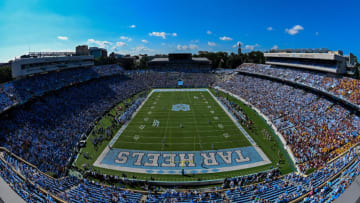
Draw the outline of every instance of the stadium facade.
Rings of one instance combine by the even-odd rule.
[[[343,56],[342,51],[330,51],[327,49],[286,49],[282,50],[272,50],[268,53],[264,53],[266,64],[277,66],[305,69],[316,71],[328,72],[329,73],[348,75],[353,75],[355,71],[354,70],[354,58],[350,56]]]
[[[12,71],[12,78],[18,78],[23,77],[29,75],[37,74],[45,72],[62,70],[65,69],[78,68],[85,67],[89,67],[94,65],[94,56],[60,56],[58,57],[48,57],[26,58],[16,59],[11,63]]]
[[[171,53],[166,57],[160,57],[152,59],[148,64],[149,68],[154,69],[174,69],[178,68],[183,69],[183,68],[191,70],[198,70],[196,69],[205,70],[210,70],[211,68],[211,61],[208,59],[204,57],[192,57],[192,53]]]

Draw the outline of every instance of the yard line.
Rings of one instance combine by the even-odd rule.
[[[198,137],[199,141],[199,143],[201,150],[203,149],[202,144],[201,138],[200,138],[198,130],[198,126],[196,117],[194,113],[194,111],[191,111],[193,115],[193,117],[195,121],[196,136]],[[189,98],[189,103],[192,105],[191,99],[189,95],[189,92],[187,92],[188,100]]]
[[[220,141],[218,142],[205,142],[202,144],[211,144],[216,143],[214,144],[225,143],[232,143],[232,141]],[[147,142],[146,143],[142,143],[139,145],[162,145],[162,144],[157,142],[153,143]],[[175,142],[177,143],[172,143],[172,145],[188,145],[189,143],[185,142],[187,143],[183,143]],[[136,142],[122,141],[123,143],[134,144],[139,144]],[[229,148],[234,148],[232,147],[224,147],[224,149]],[[193,150],[196,151],[205,151],[203,150]],[[157,151],[155,150],[148,150],[151,151]],[[173,151],[178,151],[176,150],[170,150]],[[163,151],[165,150],[160,150]],[[190,150],[185,150],[188,151]],[[198,144],[200,144],[199,142]],[[210,150],[209,148],[208,150]]]
[[[162,144],[161,151],[163,151],[163,149],[166,144],[167,130],[169,129],[167,128],[169,121],[169,117],[171,109],[170,107],[168,110],[168,112],[166,122],[166,126],[163,139],[161,140],[164,140],[164,144]]]

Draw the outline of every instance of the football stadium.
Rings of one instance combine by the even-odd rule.
[[[234,30],[233,38],[207,30],[199,40],[191,40],[189,45],[180,45],[181,41],[170,42],[181,36],[181,32],[153,32],[144,25],[159,21],[149,15],[141,26],[140,11],[145,5],[159,13],[176,7],[177,11],[185,11],[182,4],[175,3],[174,7],[157,3],[140,5],[133,11],[134,2],[112,2],[113,8],[103,7],[107,12],[92,13],[85,18],[69,15],[74,11],[68,7],[63,11],[58,10],[65,5],[48,5],[43,2],[28,1],[16,14],[6,18],[11,22],[22,12],[21,19],[32,12],[48,16],[47,20],[33,16],[36,26],[43,27],[44,33],[33,32],[29,27],[28,36],[10,31],[4,36],[13,39],[27,39],[33,50],[6,42],[7,52],[0,48],[0,60],[11,59],[0,64],[0,202],[142,202],[146,203],[169,202],[278,202],[360,202],[360,67],[353,46],[341,45],[342,51],[329,42],[306,40],[300,43],[296,39],[312,28],[298,25],[279,33],[281,24],[263,29],[270,41],[271,34],[282,35],[283,47],[231,42],[237,38],[250,41],[248,34],[236,35]],[[101,32],[91,28],[94,36],[106,31],[110,41],[100,41],[89,37],[86,42],[77,39],[89,24],[99,21],[118,6],[123,6],[124,12],[111,14],[119,19],[125,15],[124,22],[112,21],[118,28],[103,26]],[[54,31],[67,26],[75,31],[72,36],[57,36],[58,42],[46,41],[47,30]],[[260,8],[250,3],[233,2],[223,8],[209,2],[209,10],[220,11],[227,17],[227,11],[233,11],[233,6]],[[163,21],[165,26],[181,28],[184,19],[173,18],[174,22]],[[328,43],[331,48],[298,48],[310,42],[317,46]],[[0,8],[6,14],[16,4],[6,1]],[[194,2],[194,9],[204,14],[203,7]],[[45,41],[40,45],[33,42],[38,36]],[[139,26],[129,23],[128,18],[137,19]],[[62,26],[62,15],[68,15]],[[109,36],[121,34],[118,40]],[[286,2],[283,6],[292,7],[292,3]],[[142,43],[140,48],[132,44],[137,42]],[[249,30],[258,25],[251,23]],[[317,31],[315,37],[322,36]],[[186,29],[182,32],[193,33]],[[188,20],[186,26],[192,26]]]

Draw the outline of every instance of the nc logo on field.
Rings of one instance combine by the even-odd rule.
[[[172,106],[172,111],[190,111],[190,106],[186,104],[176,104]]]

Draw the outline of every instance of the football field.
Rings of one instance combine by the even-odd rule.
[[[256,121],[251,129],[246,126],[242,127],[221,102],[215,97],[217,91],[204,88],[200,89],[153,89],[148,95],[129,120],[113,131],[114,135],[112,139],[102,143],[98,149],[91,142],[87,142],[86,147],[82,149],[81,154],[88,153],[91,158],[87,159],[82,156],[78,156],[75,162],[78,167],[88,164],[105,174],[118,175],[124,173],[134,175],[146,179],[152,176],[160,180],[194,180],[198,177],[209,179],[254,173],[270,169],[274,167],[271,163],[276,163],[281,159],[279,155],[278,140],[265,140],[263,134],[265,130],[271,132],[265,122],[251,109],[234,98],[219,91],[219,95],[226,97],[230,101],[241,105],[251,120]],[[100,120],[96,128],[105,128],[115,122],[117,116],[122,116],[118,112],[119,107],[127,108],[124,102],[119,104]],[[139,93],[126,102],[133,102],[141,98]],[[291,170],[285,161],[283,171],[287,172]],[[89,140],[97,137],[96,131],[92,131]],[[192,175],[183,177],[183,173]]]
[[[140,150],[165,151],[193,151],[212,150],[252,146],[243,134],[217,102],[213,96],[207,91],[174,91],[164,92],[160,91],[158,92],[153,92],[143,105],[118,138],[112,147],[114,148]]]

